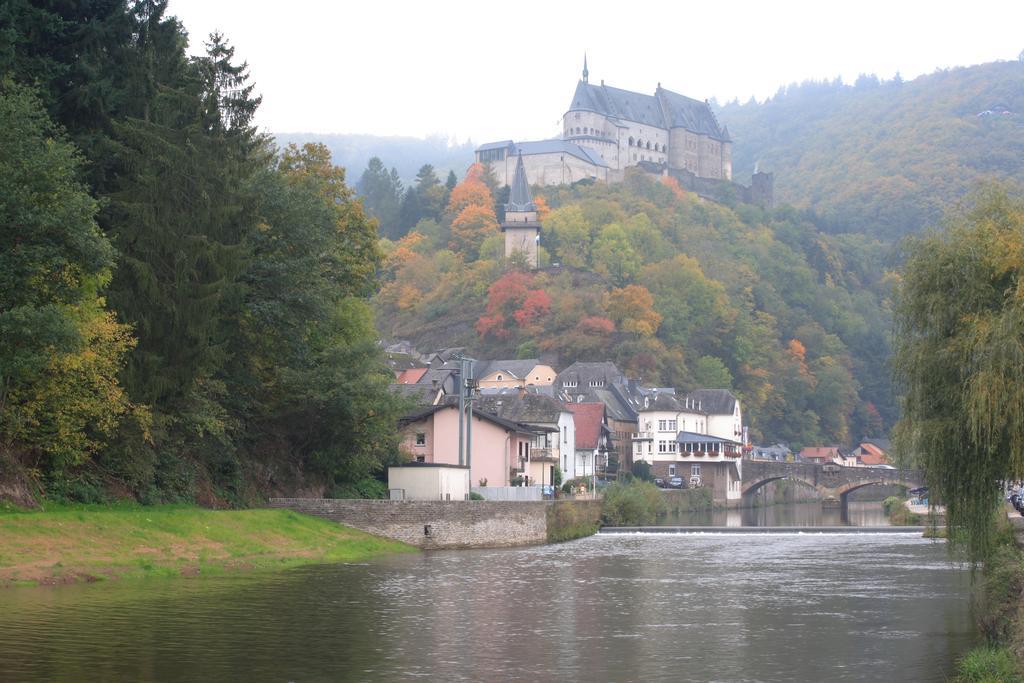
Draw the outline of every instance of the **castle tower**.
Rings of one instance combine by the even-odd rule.
[[[510,188],[509,202],[505,206],[505,219],[500,228],[505,235],[505,255],[508,259],[516,252],[523,253],[532,269],[538,267],[538,245],[541,226],[527,180],[521,152],[520,150],[513,179]]]

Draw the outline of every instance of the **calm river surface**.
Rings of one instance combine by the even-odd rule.
[[[607,681],[943,681],[974,637],[968,610],[966,571],[948,561],[945,545],[909,535],[706,535],[605,535],[548,547],[483,551],[445,551],[389,558],[361,565],[316,566],[281,573],[175,580],[145,580],[39,589],[21,588],[0,591],[0,681],[324,681],[328,680]]]

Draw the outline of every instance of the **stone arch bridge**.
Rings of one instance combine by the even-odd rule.
[[[786,479],[801,482],[817,490],[823,500],[836,499],[845,506],[849,492],[872,485],[901,485],[911,488],[925,486],[923,471],[917,470],[903,470],[865,467],[850,467],[754,460],[744,460],[742,467],[741,489],[744,500],[770,482]]]

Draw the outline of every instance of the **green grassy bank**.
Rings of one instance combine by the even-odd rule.
[[[308,564],[358,561],[392,552],[416,552],[411,546],[380,538],[328,521],[283,510],[211,510],[188,506],[59,506],[40,511],[0,510],[0,586],[67,583],[129,577],[206,575],[241,569],[276,569]]]
[[[1019,683],[1024,680],[1024,552],[1015,540],[1013,531],[1004,514],[999,521],[1000,529],[997,548],[985,562],[973,587],[974,613],[985,643],[969,652],[958,662],[955,683]]]

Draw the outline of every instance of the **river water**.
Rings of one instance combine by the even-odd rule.
[[[314,566],[273,574],[250,574],[177,580],[158,579],[48,588],[19,588],[0,591],[0,681],[360,681],[423,680],[502,681],[944,681],[956,657],[975,642],[968,607],[967,571],[949,561],[945,545],[907,534],[835,534],[732,535],[709,533],[675,535],[600,535],[559,545],[509,550],[442,551],[392,557],[357,565]]]

